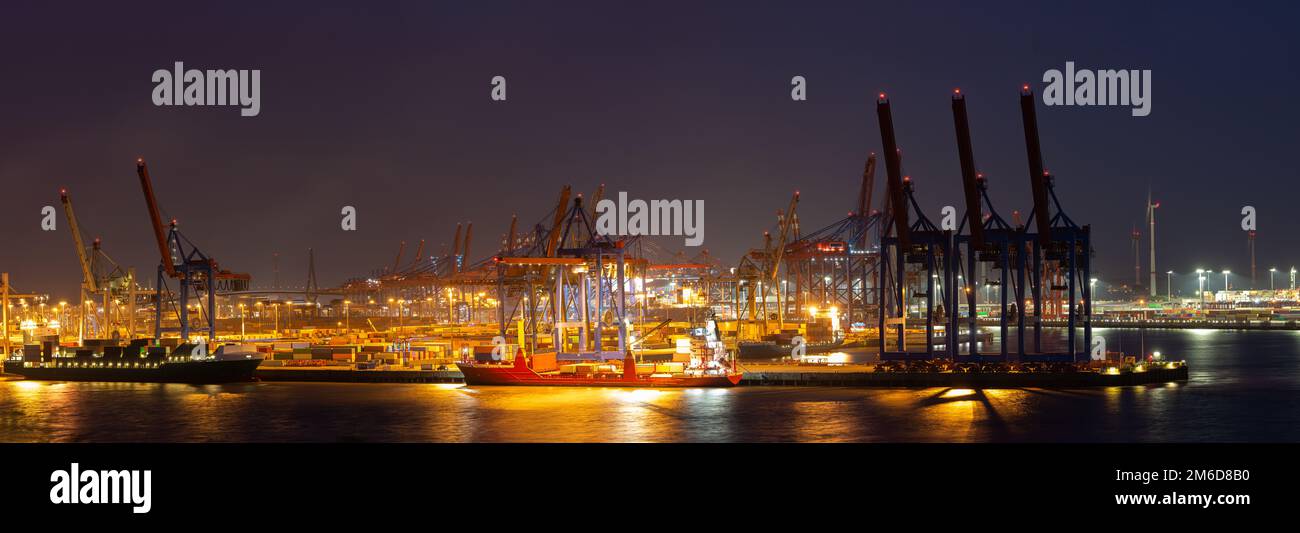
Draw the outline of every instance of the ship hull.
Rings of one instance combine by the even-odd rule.
[[[21,362],[5,361],[4,373],[18,375],[30,380],[60,381],[131,382],[154,383],[214,384],[255,381],[254,372],[262,359],[233,359],[231,360],[208,361],[164,362],[153,368],[119,368],[27,367]]]
[[[458,363],[458,367],[464,376],[466,384],[472,386],[549,386],[594,387],[651,388],[678,388],[731,387],[739,384],[741,377],[740,373],[712,376],[682,376],[660,377],[638,376],[637,379],[627,380],[618,374],[590,376],[551,374],[539,374],[526,367],[522,368],[511,365],[501,365]]]
[[[790,357],[795,345],[789,344],[778,344],[773,342],[763,341],[754,342],[748,341],[737,342],[737,354],[741,360],[769,360]],[[818,343],[808,343],[804,345],[804,354],[818,354],[831,352],[844,347],[844,340],[834,342]]]

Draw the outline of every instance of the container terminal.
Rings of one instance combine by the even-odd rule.
[[[19,290],[4,273],[0,285],[5,372],[34,379],[96,379],[96,369],[154,368],[170,362],[256,359],[255,379],[274,381],[459,382],[484,368],[550,378],[544,384],[598,384],[620,379],[624,386],[667,386],[671,378],[734,375],[728,384],[920,387],[1070,387],[1127,385],[1187,380],[1187,366],[1173,354],[1112,352],[1093,346],[1094,326],[1296,327],[1290,314],[1267,306],[1245,315],[1216,294],[1210,302],[1167,299],[1157,313],[1148,302],[1095,302],[1090,227],[1069,217],[1043,162],[1033,93],[1026,84],[1019,95],[1033,205],[1024,223],[1016,210],[1008,222],[995,207],[988,182],[975,164],[965,95],[954,89],[951,103],[965,210],[956,229],[937,227],[918,205],[921,182],[904,174],[889,98],[882,92],[875,101],[885,170],[884,199],[873,198],[878,155],[869,154],[848,216],[812,232],[801,231],[797,190],[761,236],[761,243],[730,265],[703,249],[689,256],[642,237],[598,234],[594,207],[605,194],[603,184],[587,197],[565,184],[549,210],[529,226],[512,216],[508,231],[488,250],[473,250],[473,223],[457,224],[451,248],[430,255],[421,239],[409,255],[402,241],[392,262],[330,288],[317,285],[313,250],[306,249],[306,282],[291,288],[276,282],[259,288],[248,274],[227,270],[182,232],[176,220],[163,221],[148,165],[140,158],[136,168],[160,261],[144,278],[112,261],[100,239],[84,243],[69,191],[58,191],[82,276],[79,301],[53,301],[47,294]],[[1045,328],[1064,329],[1065,345],[1044,341]]]

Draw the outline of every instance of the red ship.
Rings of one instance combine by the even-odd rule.
[[[556,371],[538,372],[533,369],[529,357],[524,356],[521,350],[512,363],[494,363],[460,362],[456,364],[463,374],[466,384],[473,386],[494,385],[608,387],[658,388],[729,387],[739,384],[742,374],[733,367],[704,370],[691,370],[675,373],[651,373],[643,375],[636,371],[637,366],[634,357],[629,354],[624,359],[622,371],[572,372],[568,373]]]

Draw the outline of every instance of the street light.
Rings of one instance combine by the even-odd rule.
[[[1229,285],[1228,278],[1230,271],[1225,269],[1225,270],[1222,271],[1223,276],[1224,274],[1225,286],[1224,290],[1226,293],[1229,289]]]
[[[393,324],[392,317],[393,316],[389,315],[388,319],[388,329],[391,330],[393,329]],[[396,301],[395,298],[390,297],[387,301],[389,304],[390,308],[393,307]]]
[[[1275,274],[1277,270],[1275,267],[1269,269],[1270,275],[1270,291],[1275,291],[1274,273]]]
[[[1196,271],[1198,275],[1198,293],[1200,302],[1203,306],[1204,302],[1204,285],[1206,278],[1204,274],[1207,272],[1203,269],[1197,269]]]
[[[1171,279],[1173,272],[1172,270],[1167,271],[1167,301],[1172,301],[1172,290]]]

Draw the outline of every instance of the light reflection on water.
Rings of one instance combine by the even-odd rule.
[[[1190,383],[1074,390],[1016,389],[991,390],[746,387],[727,389],[646,390],[550,387],[473,387],[431,384],[387,384],[262,383],[208,386],[0,381],[0,441],[163,441],[167,442],[244,441],[633,442],[881,442],[1298,441],[1300,432],[1300,336],[1291,332],[1147,332],[1146,347],[1190,361],[1192,378]],[[1106,330],[1108,347],[1136,351],[1139,342],[1134,331]]]

